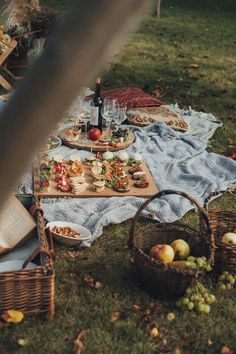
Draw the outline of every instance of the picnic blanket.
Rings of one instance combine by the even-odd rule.
[[[176,132],[162,123],[157,123],[144,128],[133,127],[133,131],[136,137],[135,143],[127,149],[128,153],[137,152],[141,153],[144,160],[148,165],[155,181],[160,191],[167,189],[186,192],[196,198],[202,204],[210,192],[236,187],[236,162],[221,155],[206,152],[208,140],[221,124],[215,117],[209,114],[194,111],[190,109],[186,111],[180,110],[177,105],[166,106],[176,111],[182,115],[189,125],[189,131],[185,133]],[[94,198],[84,198],[44,199],[42,205],[47,221],[55,220],[76,222],[88,228],[92,233],[92,238],[82,244],[89,247],[102,233],[104,227],[110,224],[117,224],[133,217],[144,201],[142,198],[128,197]],[[193,207],[187,199],[176,195],[168,195],[152,202],[145,212],[146,217],[155,212],[158,220],[172,222],[179,219]],[[22,186],[29,191],[32,187],[31,177],[27,175]],[[71,149],[62,146],[56,153],[64,154],[65,158],[71,154]],[[81,159],[90,153],[80,150]]]

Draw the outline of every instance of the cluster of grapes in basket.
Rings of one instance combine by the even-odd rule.
[[[194,310],[198,313],[203,313],[207,314],[210,313],[211,307],[211,306],[216,300],[215,296],[208,291],[199,281],[196,281],[195,285],[192,287],[187,287],[185,291],[184,296],[178,300],[177,299],[176,306],[190,311]]]
[[[186,268],[191,269],[202,269],[202,268],[209,272],[213,269],[212,268],[207,262],[207,261],[206,257],[198,257],[188,256],[186,262]]]
[[[231,289],[234,285],[236,282],[236,275],[234,274],[232,274],[227,271],[225,271],[218,277],[217,286],[220,290],[222,290]]]

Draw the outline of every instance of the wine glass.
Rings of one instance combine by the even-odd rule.
[[[105,98],[103,102],[102,111],[103,120],[104,124],[104,128],[107,130],[110,130],[110,126],[112,117],[113,115],[112,104],[112,100],[109,98]]]
[[[127,119],[126,110],[127,112],[127,107],[120,107],[117,112],[117,115],[115,119],[117,126],[118,130],[119,129],[121,124]]]

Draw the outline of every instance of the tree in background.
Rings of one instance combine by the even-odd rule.
[[[156,16],[160,17],[160,12],[161,0],[153,0],[154,14],[154,16]]]
[[[45,40],[52,30],[58,18],[55,12],[47,7],[40,5],[40,0],[6,0],[1,10],[4,27],[8,34],[13,37],[18,41],[18,53],[19,51],[18,59],[25,61],[25,60],[30,61],[39,55],[43,48]]]

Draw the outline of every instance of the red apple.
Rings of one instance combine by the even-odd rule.
[[[88,138],[91,140],[98,140],[101,136],[102,135],[101,131],[97,128],[91,128],[93,129],[89,130],[88,134]]]
[[[157,244],[152,247],[150,253],[151,257],[158,261],[162,263],[169,263],[173,261],[174,257],[174,251],[172,247],[166,244]]]

